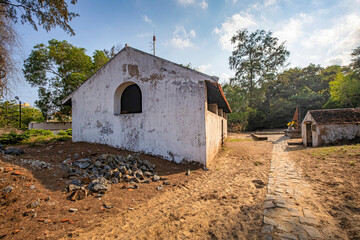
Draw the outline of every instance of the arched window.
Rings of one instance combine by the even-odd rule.
[[[133,82],[125,82],[120,85],[116,90],[114,94],[114,114],[119,115],[117,114],[137,113],[141,113],[142,111],[142,95],[140,87],[135,83]]]
[[[134,113],[141,113],[142,111],[142,96],[141,91],[138,85],[134,84],[130,85],[131,86],[126,87],[121,96],[121,114]]]

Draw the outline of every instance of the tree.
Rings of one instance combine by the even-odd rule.
[[[75,17],[80,16],[76,13],[69,11],[67,2],[64,0],[0,0],[0,4],[2,7],[0,14],[5,14],[7,18],[12,19],[15,23],[19,21],[19,17],[22,24],[29,23],[37,32],[38,28],[38,25],[43,27],[47,32],[54,28],[58,26],[71,35],[75,35],[74,30],[70,27],[69,22]],[[71,0],[70,3],[74,5],[76,4],[77,0]],[[18,15],[19,11],[21,13]]]
[[[360,107],[360,79],[356,77],[355,73],[345,75],[342,73],[338,73],[334,81],[330,81],[330,89],[331,97],[330,101],[336,103],[332,105],[339,107]],[[329,101],[327,104],[331,106]]]
[[[23,70],[26,80],[34,87],[39,87],[38,92],[39,100],[35,102],[37,107],[38,106],[46,117],[51,114],[60,110],[64,113],[69,113],[69,109],[61,105],[64,98],[77,88],[99,68],[108,61],[108,60],[102,51],[95,51],[93,59],[89,56],[85,54],[86,49],[82,48],[76,47],[65,41],[60,41],[53,39],[48,42],[48,45],[42,44],[35,45],[30,55],[24,62],[24,70]]]
[[[360,76],[360,47],[359,45],[356,49],[355,48],[351,54],[353,56],[352,61],[351,67],[353,68],[355,74]]]
[[[260,86],[263,82],[274,80],[277,72],[280,67],[284,66],[286,60],[289,55],[289,51],[287,51],[284,43],[278,44],[278,39],[272,36],[272,32],[266,32],[263,30],[258,30],[250,34],[246,28],[238,31],[232,38],[230,42],[236,46],[229,59],[230,70],[231,69],[236,71],[234,80],[238,82],[243,87],[248,90],[249,94],[248,99],[250,108],[254,106],[254,95],[256,88]]]

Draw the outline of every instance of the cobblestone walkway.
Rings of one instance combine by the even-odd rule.
[[[296,240],[311,239],[347,239],[347,237],[336,228],[332,218],[322,207],[316,200],[316,196],[311,187],[303,178],[301,170],[296,168],[295,162],[290,159],[286,150],[288,137],[282,136],[271,136],[268,138],[274,142],[273,153],[271,163],[266,200],[264,203],[263,219],[264,225],[262,231],[266,240],[277,239],[292,239]]]

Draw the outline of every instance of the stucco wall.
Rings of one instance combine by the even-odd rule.
[[[138,151],[161,156],[167,159],[179,162],[184,159],[191,161],[197,161],[206,165],[205,106],[206,97],[204,80],[209,80],[208,76],[188,70],[164,60],[155,58],[132,49],[127,48],[102,68],[78,89],[72,95],[73,141],[96,142],[130,150]],[[114,115],[114,93],[121,84],[129,81],[137,84],[142,92],[142,113]]]
[[[222,141],[222,129],[221,125],[227,126],[227,120],[217,114],[214,113],[210,111],[206,111],[206,152],[207,158],[208,160],[207,165],[209,165],[216,155],[221,147]],[[227,136],[227,129],[224,128],[223,131],[224,137]]]
[[[306,131],[306,126],[305,122],[310,121],[312,122],[312,146],[316,147],[326,145],[333,143],[337,141],[354,139],[356,137],[360,137],[360,124],[320,124],[318,125],[309,112],[308,112],[304,118],[302,125],[302,134],[303,144],[307,146]]]
[[[344,140],[350,140],[360,136],[360,125],[358,124],[329,124],[327,125],[320,125],[318,126],[319,132],[319,141],[317,146],[326,145],[339,141]]]
[[[41,123],[35,122],[30,122],[28,127],[30,128],[28,129],[37,129],[54,130],[64,130],[72,128],[72,123],[70,122],[63,123],[57,122],[39,122]]]

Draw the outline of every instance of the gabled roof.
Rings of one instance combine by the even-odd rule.
[[[342,109],[338,109],[318,110],[310,110],[309,112],[317,124],[334,124],[355,123],[360,123],[360,108],[346,108]]]
[[[126,51],[134,51],[144,55],[146,55],[159,60],[164,61],[182,68],[188,70],[186,71],[191,71],[197,74],[203,75],[203,76],[209,80],[214,81],[212,82],[217,82],[219,78],[215,76],[211,76],[195,70],[176,63],[170,61],[148,53],[142,51],[131,47],[129,46],[125,46],[123,49],[112,58],[103,66],[95,73],[90,77],[89,76],[88,80],[83,83],[72,93],[65,98],[62,102],[63,105],[71,105],[71,99],[74,92],[78,89],[86,82],[90,79],[92,78],[107,65],[111,63],[114,58],[120,57],[121,54]]]
[[[219,83],[206,80],[205,80],[207,88],[208,105],[209,104],[217,103],[219,109],[223,109],[223,111],[227,113],[231,113],[232,112],[230,108],[229,104],[223,92],[220,84]]]

